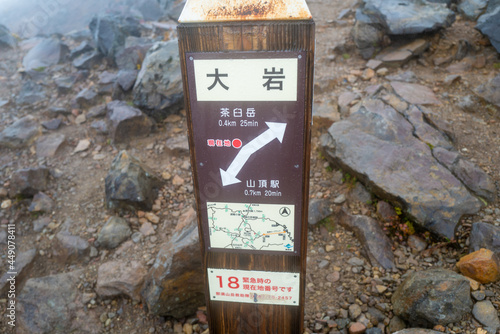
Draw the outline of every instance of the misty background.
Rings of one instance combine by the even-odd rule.
[[[64,34],[71,31],[86,29],[92,17],[98,13],[112,13],[132,15],[147,20],[156,20],[160,19],[162,11],[171,4],[180,1],[162,0],[90,0],[82,1],[60,0],[0,0],[0,23],[8,27],[10,31],[22,38],[26,38],[38,35],[49,35],[55,33],[59,33]],[[148,8],[150,13],[144,13],[143,8]]]

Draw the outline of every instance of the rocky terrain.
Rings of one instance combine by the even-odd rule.
[[[345,1],[307,1],[316,23],[316,50],[305,316],[305,333],[316,333],[499,333],[500,281],[500,136],[500,2],[495,0]],[[182,86],[175,28],[182,1],[142,1],[131,9],[103,13],[88,21],[88,29],[22,39],[0,25],[0,308],[1,315],[9,315],[12,258],[7,241],[15,241],[15,329],[7,323],[13,318],[1,316],[1,333],[208,333]]]

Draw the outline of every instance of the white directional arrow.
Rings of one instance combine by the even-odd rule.
[[[241,182],[242,181],[236,178],[236,177],[250,157],[250,156],[275,139],[278,139],[280,143],[282,142],[287,124],[286,123],[266,122],[269,129],[251,141],[246,145],[242,147],[226,171],[220,169],[222,185],[225,186]]]

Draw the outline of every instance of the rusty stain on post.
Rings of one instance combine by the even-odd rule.
[[[259,20],[308,20],[313,18],[306,4],[305,0],[188,0],[179,19],[180,23],[209,22],[242,21]]]

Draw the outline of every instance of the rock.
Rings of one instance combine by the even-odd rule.
[[[310,225],[314,225],[321,221],[332,214],[333,210],[330,208],[329,201],[325,199],[315,199],[310,199],[309,203],[308,218],[308,222]]]
[[[82,139],[84,140],[79,140],[78,144],[77,145],[73,151],[73,154],[79,153],[85,151],[89,148],[91,144],[90,140],[86,139]]]
[[[46,95],[44,89],[42,86],[32,81],[27,81],[23,83],[23,84],[18,95],[16,97],[16,104],[20,106],[25,105],[31,105],[46,100]]]
[[[54,255],[58,258],[61,263],[68,263],[79,262],[85,259],[85,257],[88,257],[90,253],[90,246],[88,242],[80,237],[72,235],[66,231],[62,231],[56,234],[56,242],[54,248]]]
[[[31,204],[29,208],[27,209],[31,212],[44,212],[51,213],[55,203],[54,202],[51,197],[42,192],[39,192],[34,196]]]
[[[334,164],[354,175],[368,187],[378,198],[392,200],[396,206],[402,208],[418,224],[442,236],[453,240],[456,226],[463,215],[477,213],[481,207],[481,202],[469,193],[465,186],[447,169],[435,160],[428,145],[413,137],[413,125],[395,110],[378,100],[369,100],[347,119],[333,124],[326,135],[321,136],[321,143],[325,156]]]
[[[47,226],[48,226],[51,221],[50,217],[42,217],[40,218],[39,218],[34,221],[33,222],[33,230],[36,232],[40,232]]]
[[[76,47],[70,51],[69,59],[73,60],[86,53],[91,52],[95,50],[95,45],[91,42],[87,40],[84,40]]]
[[[23,169],[15,171],[12,175],[10,183],[10,187],[9,196],[12,197],[19,195],[31,197],[37,194],[38,192],[46,190],[48,186],[49,169],[45,167],[40,167],[36,168]]]
[[[366,204],[370,203],[372,198],[371,199],[371,194],[360,182],[356,182],[356,183],[348,195],[349,199],[355,201]]]
[[[403,99],[411,104],[422,105],[437,105],[441,104],[441,103],[430,89],[424,86],[417,84],[400,82],[398,81],[392,81],[391,85],[397,94],[403,98]]]
[[[8,272],[16,272],[15,279],[15,283],[17,288],[21,287],[25,279],[29,274],[37,257],[38,253],[36,249],[30,249],[30,250],[23,252],[18,253],[15,259],[14,267],[15,268],[11,270],[9,266],[8,267],[5,261],[4,265],[6,270],[4,270],[2,276],[0,276],[0,295],[6,296],[11,287],[12,280],[10,280],[11,276]]]
[[[89,28],[92,34],[96,46],[100,53],[107,57],[114,57],[117,52],[124,47],[126,36],[140,36],[140,26],[138,21],[131,17],[122,17],[115,15],[97,15],[99,16],[94,16],[89,24]]]
[[[155,0],[141,0],[134,4],[133,8],[135,9],[142,14],[144,20],[149,21],[156,21],[162,17],[163,13],[158,2]]]
[[[97,294],[102,298],[111,297],[115,297],[121,295],[128,295],[132,300],[139,301],[140,299],[140,289],[144,281],[147,271],[146,267],[138,261],[123,262],[119,261],[110,261],[99,266],[96,290]]]
[[[313,118],[317,118],[329,120],[329,121],[334,122],[340,120],[340,115],[337,104],[332,102],[333,101],[328,101],[320,104],[316,102],[313,106]]]
[[[348,309],[350,319],[354,321],[360,316],[362,312],[361,307],[357,304],[351,304]]]
[[[426,40],[422,39],[417,39],[409,43],[406,43],[402,45],[395,45],[388,48],[382,51],[376,58],[384,64],[388,66],[400,66],[406,63],[412,58],[419,56],[429,48],[429,44]],[[389,78],[391,80],[395,80],[390,78]]]
[[[457,7],[458,11],[466,17],[467,19],[471,20],[475,20],[483,13],[486,8],[488,4],[488,0],[461,0]]]
[[[139,230],[142,235],[147,236],[149,236],[155,234],[155,230],[153,226],[150,222],[146,222],[142,224]]]
[[[186,0],[159,0],[160,7],[162,8],[165,14],[163,18],[165,20],[172,20],[177,21],[183,9],[186,2]]]
[[[420,109],[415,106],[413,106],[408,110],[403,113],[408,120],[414,127],[414,132],[415,136],[428,145],[432,148],[439,147],[450,150],[454,148],[449,138],[444,134],[431,125],[424,119],[424,115]]]
[[[42,70],[46,67],[57,64],[65,60],[69,52],[69,48],[58,39],[54,38],[44,38],[24,56],[23,61],[23,66],[25,70]]]
[[[491,283],[497,281],[500,277],[500,264],[494,253],[490,250],[482,248],[479,250],[471,253],[461,258],[457,265],[457,267],[463,275],[471,278],[483,284]]]
[[[178,154],[189,153],[189,145],[188,138],[185,134],[181,134],[181,135],[167,139],[166,144],[167,148],[171,151]]]
[[[472,313],[475,319],[484,326],[492,332],[496,333],[500,326],[500,320],[498,314],[498,312],[491,302],[491,301],[487,300],[485,301],[481,301],[476,303],[473,308]]]
[[[64,94],[69,93],[72,89],[77,79],[77,75],[72,75],[68,76],[64,76],[53,79],[57,87],[59,95],[60,94]]]
[[[414,234],[409,236],[407,242],[409,247],[419,253],[426,249],[428,245],[426,241],[420,237]]]
[[[138,74],[138,70],[120,70],[117,74],[117,82],[120,86],[125,92],[129,91],[133,86],[136,80]]]
[[[83,54],[78,57],[79,58],[74,59],[72,63],[75,68],[83,70],[87,70],[90,69],[96,65],[100,63],[103,57],[99,52],[95,51],[91,51]]]
[[[165,118],[170,114],[179,110],[183,104],[183,91],[177,40],[156,43],[148,52],[139,73],[133,89],[134,104],[140,107],[150,110],[150,115],[157,120],[161,120]]]
[[[38,139],[36,143],[36,151],[37,157],[44,157],[51,158],[55,156],[60,150],[64,146],[66,139],[65,135],[61,134],[53,134],[45,136]]]
[[[90,88],[86,88],[79,92],[75,98],[76,103],[82,108],[88,108],[98,103],[98,95],[96,91],[91,87]]]
[[[148,43],[138,45],[128,46],[126,44],[125,48],[118,52],[115,56],[115,62],[119,70],[123,70],[136,71],[141,69],[143,61],[144,60],[149,49],[153,46],[153,42],[146,42]]]
[[[176,318],[180,318],[194,314],[199,306],[205,302],[204,292],[205,292],[201,257],[196,219],[196,215],[192,213],[189,224],[174,232],[171,239],[162,244],[159,252],[153,265],[148,274],[141,294],[150,313],[163,316],[172,316]]]
[[[456,152],[446,150],[439,147],[433,148],[433,153],[437,160],[445,166],[476,195],[481,197],[490,203],[496,202],[497,198],[497,190],[493,179],[478,166],[465,159]]]
[[[352,323],[349,328],[349,334],[361,334],[365,333],[366,329],[366,326],[363,324],[359,322],[354,322],[356,323]]]
[[[84,311],[84,306],[81,302],[82,294],[78,289],[79,280],[79,276],[83,274],[83,270],[79,270],[68,273],[64,273],[55,275],[29,279],[18,296],[17,302],[18,310],[17,319],[18,331],[22,333],[69,333],[76,332],[84,334],[98,333],[101,329],[97,318],[94,311]]]
[[[392,35],[406,35],[417,34],[436,31],[442,28],[449,27],[455,20],[455,14],[443,4],[437,3],[430,3],[426,1],[421,1],[405,0],[401,1],[397,0],[388,0],[384,1],[374,0],[363,0],[364,4],[362,10],[364,14],[369,16],[371,20],[385,27],[385,33]]]
[[[488,102],[497,106],[500,107],[500,74],[499,74],[488,82],[477,87],[474,92],[479,96]],[[500,5],[499,10],[500,12]],[[500,50],[500,44],[499,47]]]
[[[109,132],[107,123],[103,120],[96,120],[91,123],[91,128],[95,130],[96,130],[97,134],[107,135]]]
[[[100,247],[111,249],[115,248],[128,238],[132,233],[128,223],[125,219],[115,216],[111,216],[99,232],[98,235],[97,241]]]
[[[362,9],[358,9],[356,12],[356,21],[352,30],[351,33],[355,43],[361,54],[364,59],[369,59],[376,51],[380,50],[382,45],[385,34],[384,26],[377,20],[373,20],[370,16],[364,14]]]
[[[388,326],[388,332],[391,333],[398,332],[403,330],[406,328],[406,324],[405,323],[400,317],[396,316],[392,317]]]
[[[120,143],[126,143],[133,139],[148,136],[152,130],[153,122],[138,109],[130,106],[125,101],[113,101],[107,104],[108,116],[110,123],[110,131],[112,139],[115,144]]]
[[[11,34],[9,30],[6,26],[0,24],[0,49],[5,49],[10,48],[12,49],[16,47],[16,41],[14,37]]]
[[[361,243],[366,257],[368,258],[372,266],[381,266],[385,269],[391,269],[395,268],[394,260],[394,256],[392,252],[392,244],[389,238],[384,233],[379,223],[370,217],[358,215],[350,215],[345,211],[341,209],[339,220],[340,225],[349,230],[354,232],[356,236]]]
[[[1,132],[0,133],[0,147],[15,148],[20,148],[25,147],[31,145],[35,141],[37,137],[41,135],[41,127],[33,116],[26,116],[16,121]]]
[[[60,126],[62,123],[61,119],[57,118],[55,118],[48,121],[45,121],[41,123],[44,128],[48,130],[57,130]]]
[[[161,185],[160,179],[136,158],[132,156],[126,151],[121,151],[114,159],[110,170],[106,178],[105,183],[106,201],[109,208],[136,208],[151,211],[154,199],[156,198],[157,190]]]
[[[494,252],[498,256],[500,256],[500,227],[487,223],[481,222],[473,223],[470,234],[470,249],[472,253],[479,250],[482,248],[488,249]]]
[[[464,277],[452,271],[440,268],[411,273],[396,290],[392,297],[393,310],[396,315],[409,322],[412,327],[431,327],[439,324],[444,325],[460,321],[465,314],[470,313],[472,306],[469,281]]]
[[[412,328],[408,329],[403,329],[393,333],[394,334],[442,334],[442,332],[429,329],[417,328]]]

